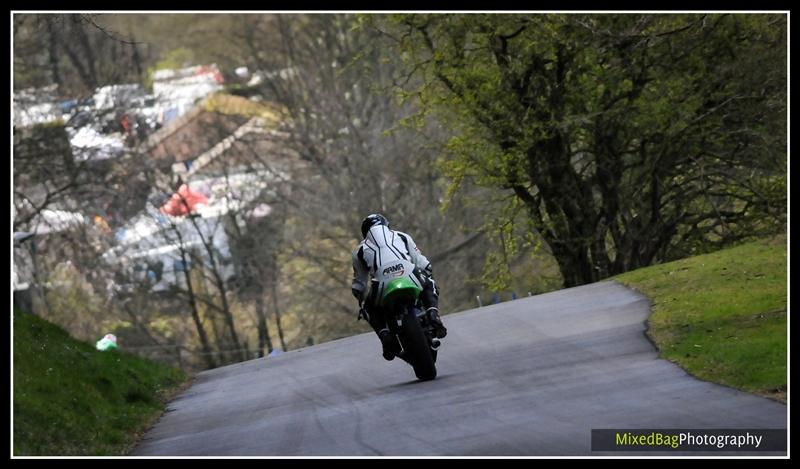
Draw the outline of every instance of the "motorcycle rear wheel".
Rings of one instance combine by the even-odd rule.
[[[431,350],[427,340],[418,320],[412,315],[408,314],[402,321],[402,327],[400,339],[408,361],[412,366],[418,379],[425,381],[435,379],[437,372],[433,355],[434,351]]]

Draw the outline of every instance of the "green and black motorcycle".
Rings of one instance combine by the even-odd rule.
[[[419,300],[422,287],[414,274],[414,265],[409,261],[399,260],[379,267],[375,273],[373,287],[378,288],[377,295],[381,307],[385,313],[389,330],[398,340],[401,350],[397,356],[412,366],[418,379],[425,381],[435,379],[437,372],[435,364],[441,342],[435,336],[433,327]]]

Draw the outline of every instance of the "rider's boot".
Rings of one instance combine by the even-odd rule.
[[[437,338],[443,338],[447,335],[447,330],[444,325],[438,313],[438,307],[431,307],[425,310],[434,329],[434,333]]]
[[[378,334],[380,340],[382,344],[383,353],[383,357],[388,361],[392,360],[397,356],[398,352],[395,338],[388,329],[381,329]]]

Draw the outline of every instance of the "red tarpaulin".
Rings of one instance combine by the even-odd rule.
[[[195,212],[197,205],[208,205],[208,200],[206,196],[199,192],[192,190],[184,183],[165,205],[160,208],[161,213],[173,216],[184,216],[191,212]]]
[[[224,77],[216,67],[206,66],[200,66],[195,74],[200,75],[207,74],[211,74],[216,83],[220,84],[224,83]]]

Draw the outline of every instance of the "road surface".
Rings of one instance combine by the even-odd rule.
[[[289,352],[273,358],[253,360],[200,373],[191,387],[169,404],[167,411],[131,455],[270,455],[292,456],[339,455],[358,456],[399,455],[466,456],[615,455],[591,451],[591,428],[786,428],[786,405],[693,378],[675,365],[660,358],[644,333],[651,306],[647,298],[615,282],[601,282],[444,316],[449,332],[439,353],[437,380],[419,383],[408,365],[398,359],[388,363],[381,357],[379,341],[374,334],[364,334]],[[638,457],[659,453],[616,453]]]

